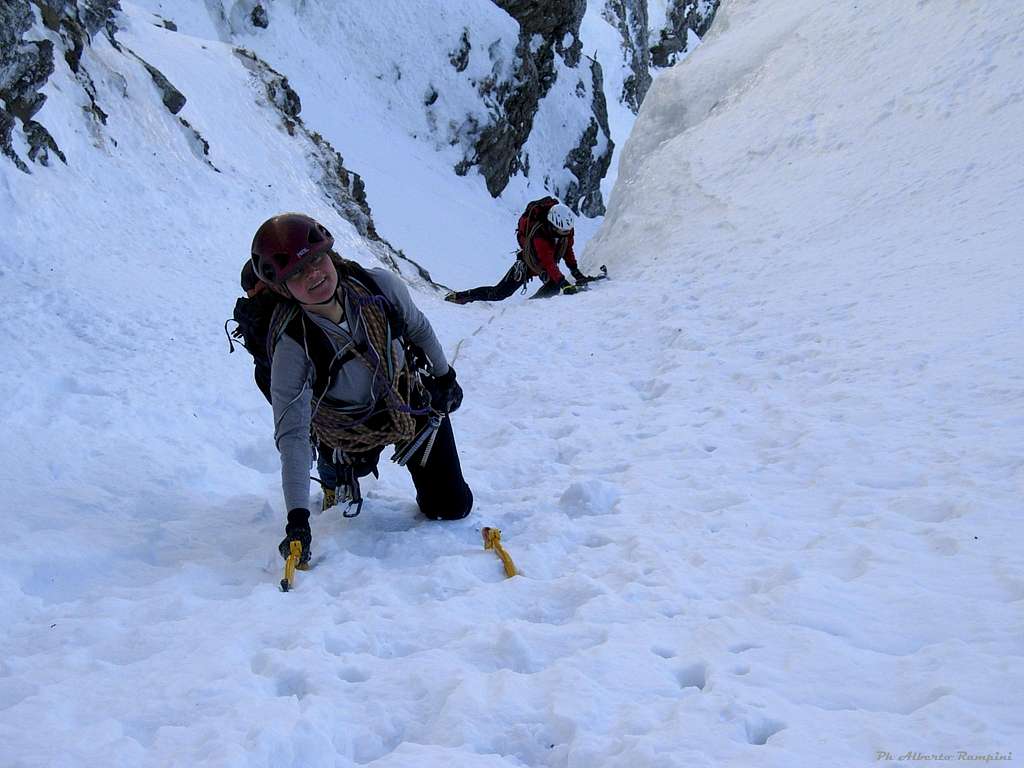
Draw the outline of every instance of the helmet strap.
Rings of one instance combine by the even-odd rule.
[[[306,304],[309,306],[320,306],[329,305],[339,300],[336,292],[333,296],[323,301]]]
[[[338,300],[337,290],[334,295],[324,301],[308,303],[309,302],[303,302],[297,299],[288,287],[287,282],[284,282],[275,287],[278,292],[290,299],[303,306],[321,306],[328,305]]]

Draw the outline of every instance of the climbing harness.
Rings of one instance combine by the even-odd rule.
[[[423,386],[408,354],[402,355],[388,320],[385,297],[374,294],[354,278],[349,277],[339,282],[342,303],[352,307],[345,312],[352,327],[350,331],[320,329],[334,339],[337,350],[334,360],[350,355],[360,361],[371,373],[372,399],[368,406],[336,403],[327,398],[328,382],[312,403],[311,425],[314,438],[330,447],[350,453],[361,453],[382,445],[405,442],[415,434],[415,417],[427,414],[428,408],[416,408],[413,403],[424,398]],[[275,308],[268,337],[268,358],[273,359],[273,348],[300,311],[297,306],[290,302]],[[307,357],[312,360],[308,344],[307,317],[301,315]],[[354,335],[360,328],[367,339],[365,345],[356,344]]]

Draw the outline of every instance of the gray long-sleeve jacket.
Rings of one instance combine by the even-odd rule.
[[[304,348],[289,336],[283,335],[274,349],[271,371],[271,391],[275,425],[275,438],[281,458],[282,486],[287,509],[309,508],[309,471],[311,464],[310,422],[314,368]],[[369,272],[381,292],[401,315],[406,325],[405,336],[421,348],[429,359],[433,376],[442,376],[448,371],[448,364],[440,344],[428,320],[413,302],[405,285],[395,274],[382,269],[374,269]],[[369,405],[371,398],[371,374],[364,364],[351,356],[339,369],[327,396],[343,402]],[[305,312],[306,319],[332,331],[328,336],[336,354],[346,347],[337,337],[352,338],[358,344],[368,341],[361,326],[356,328],[354,334],[344,318],[340,327],[319,314]],[[346,302],[345,318],[356,318],[354,308]],[[401,360],[404,356],[400,342],[395,341]]]

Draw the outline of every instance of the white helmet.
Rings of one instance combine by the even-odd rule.
[[[574,229],[575,218],[570,208],[564,204],[558,203],[551,208],[548,212],[547,217],[548,222],[558,231],[562,234],[567,234]]]

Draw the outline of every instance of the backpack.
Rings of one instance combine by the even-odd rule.
[[[519,249],[517,258],[521,260],[532,275],[541,277],[544,281],[548,280],[546,271],[539,261],[534,251],[533,242],[534,236],[537,232],[547,221],[547,215],[551,208],[559,204],[559,200],[550,196],[545,197],[529,202],[518,221],[516,233]],[[568,246],[568,240],[562,238],[558,244],[555,259],[556,263],[563,259]]]
[[[230,352],[234,352],[233,339],[238,340],[253,358],[255,382],[269,403],[271,399],[271,370],[273,341],[270,337],[271,324],[276,309],[287,301],[272,290],[264,289],[251,296],[238,298],[231,318],[225,322],[225,330],[228,335]],[[309,349],[314,363],[314,392],[318,397],[329,388],[332,376],[352,355],[351,351],[336,359],[332,355],[330,342],[325,333],[314,324],[315,331],[306,339],[301,313],[295,313],[282,331]],[[405,325],[399,314],[381,292],[378,285],[364,268],[356,262],[335,258],[334,262],[339,274],[339,280],[356,280],[382,302],[392,337],[402,340],[408,354],[413,355],[412,364],[418,351],[404,339]],[[233,320],[237,327],[228,333],[227,325]],[[324,360],[332,360],[330,364],[324,364]]]
[[[517,239],[520,249],[526,251],[530,236],[537,226],[546,222],[547,212],[560,202],[555,198],[548,196],[529,202],[519,219],[516,231]]]
[[[234,353],[234,344],[232,339],[239,341],[241,345],[252,356],[255,367],[254,374],[255,383],[269,403],[271,399],[270,381],[271,375],[271,363],[267,349],[267,342],[271,318],[281,299],[276,293],[265,288],[254,295],[238,298],[233,311],[232,318],[225,322],[225,331],[228,335],[230,353]],[[236,328],[229,333],[226,326],[234,320]]]

